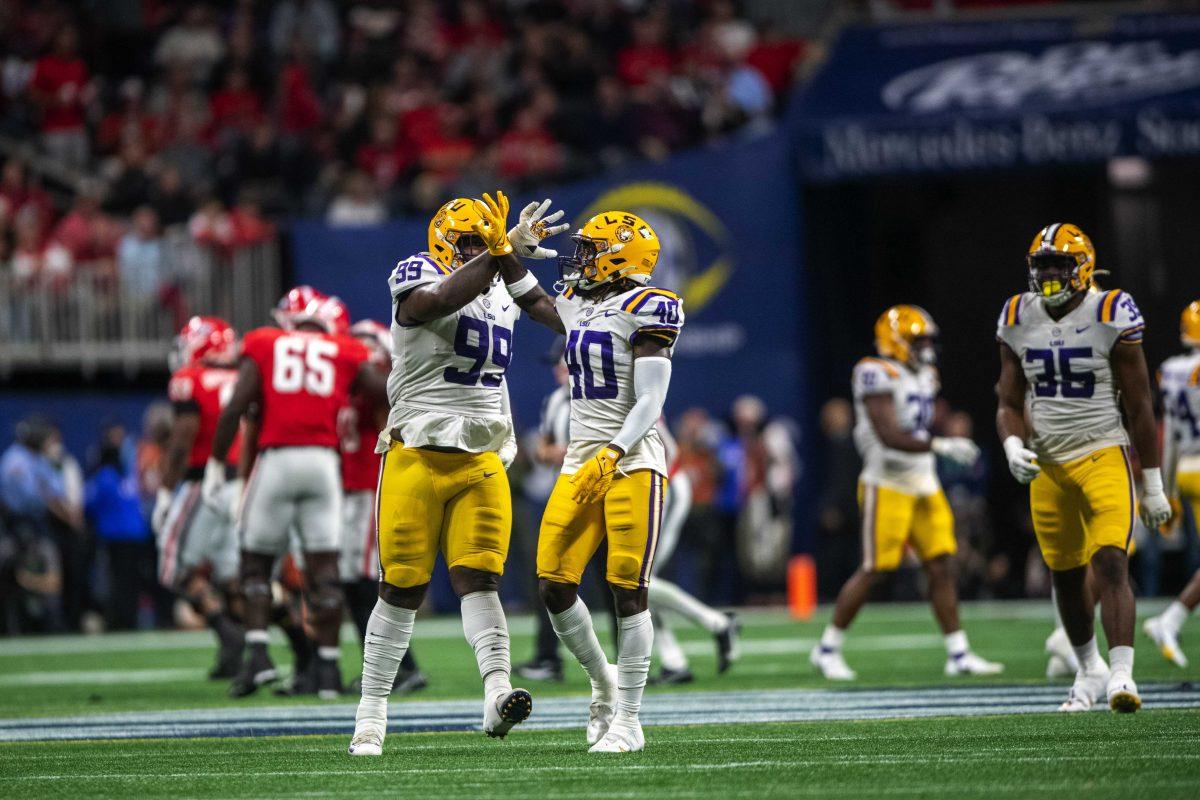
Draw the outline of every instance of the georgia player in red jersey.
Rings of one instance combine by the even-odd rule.
[[[238,525],[241,547],[241,580],[245,603],[247,655],[230,691],[235,696],[245,696],[278,676],[267,650],[271,598],[270,575],[276,560],[288,550],[289,532],[295,530],[304,556],[306,580],[304,603],[318,647],[316,670],[318,697],[331,700],[341,692],[338,640],[343,604],[338,565],[342,498],[337,413],[349,403],[351,394],[362,393],[386,403],[385,380],[371,363],[367,346],[348,335],[348,314],[341,301],[304,286],[292,289],[280,302],[274,315],[280,327],[259,328],[245,335],[236,384],[218,422],[211,458],[204,469],[204,497],[216,497],[227,477],[221,465],[236,434],[239,419],[256,404],[258,409],[258,455],[244,491]]]
[[[208,676],[213,679],[230,678],[236,674],[243,650],[243,632],[229,606],[236,595],[238,550],[232,515],[236,486],[231,481],[214,506],[201,502],[201,484],[222,404],[228,399],[236,379],[237,333],[223,318],[197,316],[190,318],[177,337],[168,392],[175,413],[162,478],[152,517],[159,551],[159,577],[163,585],[183,596],[216,634],[219,645],[218,660]],[[223,466],[229,472],[236,469],[238,444],[235,440]]]
[[[339,429],[341,440],[342,477],[344,494],[342,524],[341,574],[346,604],[362,640],[377,598],[379,575],[379,565],[375,519],[375,502],[381,455],[375,452],[379,433],[386,423],[389,405],[376,403],[360,393],[351,398],[351,403],[339,413]],[[391,335],[388,327],[368,318],[355,323],[350,330],[350,334],[366,344],[372,354],[372,361],[385,379],[391,368]],[[417,691],[428,686],[410,648],[405,654],[393,684],[393,693]],[[347,691],[359,691],[356,680]]]

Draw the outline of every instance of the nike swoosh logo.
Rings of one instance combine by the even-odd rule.
[[[494,476],[498,473],[494,472],[484,472],[483,474],[484,478],[489,478]]]
[[[603,316],[607,317],[615,315],[620,312],[613,310],[609,310],[605,312]]]
[[[1089,329],[1091,325],[1087,325],[1087,326],[1080,327],[1076,327],[1075,332],[1077,334],[1079,334]]]
[[[502,311],[506,311],[511,307],[511,303],[510,305],[503,305],[502,307]]]
[[[1098,454],[1100,455],[1093,456],[1090,460],[1094,463],[1098,461],[1105,456],[1103,455],[1105,454]]]

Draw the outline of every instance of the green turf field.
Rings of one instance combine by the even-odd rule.
[[[1139,715],[1120,717],[1104,712],[1068,717],[1044,712],[1066,693],[1066,681],[1048,687],[1042,645],[1051,621],[1047,603],[968,604],[963,623],[979,653],[1007,664],[1006,674],[993,679],[943,679],[944,650],[925,606],[869,606],[847,639],[846,656],[861,678],[851,689],[829,689],[807,664],[807,652],[828,616],[825,609],[813,622],[794,622],[780,612],[748,611],[742,659],[727,676],[713,676],[714,659],[708,636],[679,627],[698,680],[677,691],[647,690],[647,752],[630,756],[590,756],[568,711],[583,710],[585,681],[576,667],[565,684],[528,684],[536,699],[530,724],[499,743],[474,732],[391,733],[383,759],[364,764],[343,755],[348,735],[0,743],[0,797],[160,796],[187,797],[428,795],[452,789],[466,796],[613,797],[880,797],[1043,796],[1083,789],[1092,797],[1200,797],[1200,709],[1200,693],[1190,690],[1200,668],[1181,670],[1165,663],[1139,633],[1136,677],[1145,686],[1157,686]],[[147,634],[0,641],[0,738],[7,725],[57,724],[54,736],[67,736],[90,715],[115,715],[115,728],[146,718],[181,719],[217,714],[237,717],[286,715],[295,725],[323,713],[328,731],[352,725],[353,703],[315,708],[313,700],[276,698],[264,692],[239,704],[225,697],[223,684],[203,680],[212,656],[206,633]],[[425,693],[392,702],[393,721],[456,705],[473,711],[480,690],[474,659],[455,618],[420,618],[414,639],[417,655],[432,684]],[[532,645],[530,619],[513,618],[514,662],[524,660]],[[345,647],[345,677],[358,674],[358,650]],[[782,719],[805,719],[811,702],[812,721],[765,723],[777,702]],[[913,714],[938,714],[928,719],[860,719]],[[539,710],[557,730],[538,730]],[[693,709],[696,721],[720,716],[723,721],[688,725]],[[622,770],[599,762],[617,759]]]

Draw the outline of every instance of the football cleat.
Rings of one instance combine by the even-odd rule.
[[[427,688],[428,681],[419,669],[413,670],[407,670],[402,667],[399,671],[393,684],[393,694],[406,694],[415,692]]]
[[[587,744],[594,745],[600,741],[608,731],[615,713],[615,699],[617,684],[617,668],[614,664],[607,665],[608,681],[607,686],[597,688],[593,686],[592,699],[589,708],[589,719],[586,730]]]
[[[535,659],[517,666],[514,671],[521,677],[527,680],[533,680],[559,682],[563,682],[563,669],[561,661],[550,659]]]
[[[1137,711],[1141,708],[1142,702],[1135,682],[1127,671],[1114,671],[1107,683],[1106,693],[1110,709],[1117,713],[1132,713]]]
[[[740,642],[741,624],[735,613],[727,612],[729,624],[725,629],[715,635],[717,647],[717,673],[722,674],[727,671],[734,661],[740,657]]]
[[[264,648],[251,648],[249,656],[243,663],[237,675],[230,684],[229,693],[231,697],[240,698],[253,694],[262,686],[273,682],[278,679],[278,672]]]
[[[382,747],[384,736],[384,730],[376,724],[364,721],[358,724],[348,750],[350,756],[380,756],[382,752]]]
[[[316,679],[316,694],[320,700],[335,700],[339,698],[343,690],[340,667],[337,661],[317,658],[313,669]]]
[[[677,685],[690,683],[694,681],[694,676],[688,667],[678,670],[673,670],[663,667],[658,675],[649,682],[654,685]]]
[[[857,673],[848,666],[840,650],[824,647],[819,644],[812,649],[810,656],[810,663],[821,671],[824,677],[829,680],[840,681],[852,681],[857,679]]]
[[[978,676],[994,675],[1002,673],[1004,669],[1003,665],[995,662],[991,662],[968,650],[948,658],[943,672],[947,676],[973,675]]]
[[[1045,642],[1045,652],[1050,655],[1046,673],[1048,678],[1065,677],[1075,675],[1079,669],[1078,659],[1063,627],[1057,627],[1048,637]]]
[[[528,718],[532,709],[532,696],[526,689],[515,689],[505,694],[499,695],[485,700],[484,709],[483,731],[491,738],[503,738],[516,725]]]
[[[217,680],[230,679],[237,676],[242,662],[244,648],[242,644],[229,644],[221,643],[216,662],[208,674],[209,680]]]
[[[612,725],[601,739],[589,748],[590,753],[620,753],[637,752],[644,749],[644,737],[640,723],[636,719],[632,723],[623,720]]]
[[[1089,671],[1080,670],[1077,674],[1074,682],[1069,692],[1067,700],[1060,705],[1059,711],[1068,712],[1088,711],[1094,706],[1109,682],[1110,673],[1106,665],[1101,662],[1100,669]]]
[[[1182,668],[1186,668],[1189,663],[1178,642],[1178,632],[1173,630],[1163,622],[1162,617],[1151,617],[1143,622],[1143,630],[1149,638],[1153,640],[1164,658]]]

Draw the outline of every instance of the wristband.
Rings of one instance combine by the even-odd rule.
[[[526,294],[539,285],[537,278],[532,272],[527,270],[525,274],[520,278],[512,283],[506,283],[505,287],[512,298],[516,299]]]
[[[1147,468],[1142,470],[1142,481],[1143,489],[1145,494],[1163,494],[1163,485],[1161,472],[1161,468]]]

